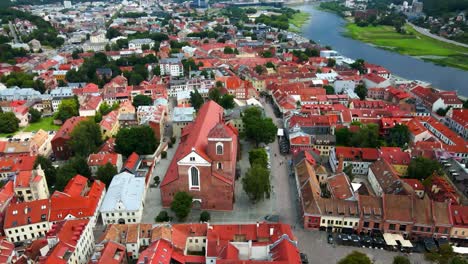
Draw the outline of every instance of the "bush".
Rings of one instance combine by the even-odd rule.
[[[171,204],[171,210],[175,213],[179,220],[183,220],[187,217],[191,210],[192,204],[192,197],[189,193],[185,192],[177,192],[175,195],[173,200]]]
[[[161,157],[162,159],[166,159],[167,157],[167,152],[166,151],[162,151],[161,153]]]
[[[161,211],[157,216],[155,219],[155,222],[166,222],[170,221],[170,218],[167,212],[165,211]]]
[[[210,213],[206,211],[203,211],[200,215],[199,221],[202,222],[208,222],[211,218]]]

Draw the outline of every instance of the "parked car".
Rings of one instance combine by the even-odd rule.
[[[354,234],[352,235],[350,235],[351,244],[355,246],[360,246],[360,241],[361,241],[359,236]]]
[[[302,264],[307,264],[309,263],[307,255],[303,253],[300,253],[301,260]]]
[[[435,241],[431,238],[425,238],[423,241],[425,249],[429,252],[434,252],[438,249],[437,248]]]
[[[334,244],[334,239],[332,234],[328,234],[328,236],[327,240],[329,244]]]
[[[361,239],[361,244],[363,247],[367,247],[369,248],[373,247],[373,239],[369,236],[363,236]]]

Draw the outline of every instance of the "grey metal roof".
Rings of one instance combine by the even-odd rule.
[[[192,107],[175,107],[173,111],[173,122],[189,122],[193,121],[194,117],[195,109]]]
[[[114,176],[105,196],[100,209],[101,212],[111,212],[117,209],[119,204],[123,205],[125,211],[135,211],[139,210],[142,205],[143,195],[145,188],[145,177],[137,177],[130,173],[126,172],[122,172]]]

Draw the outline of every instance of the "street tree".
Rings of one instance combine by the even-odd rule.
[[[146,155],[154,153],[157,148],[158,144],[155,136],[152,129],[148,126],[139,126],[133,127],[120,129],[116,136],[115,146],[115,150],[123,155],[128,157],[132,152],[136,152],[140,155]]]
[[[204,100],[200,93],[199,93],[197,89],[196,89],[192,92],[190,92],[190,103],[195,110],[198,111],[203,104],[204,102]]]
[[[100,126],[92,120],[88,119],[81,122],[77,124],[71,133],[70,138],[69,144],[74,154],[81,156],[86,157],[90,154],[96,151],[102,143],[102,136]]]
[[[199,221],[202,222],[208,222],[211,218],[210,213],[206,211],[204,211],[200,214]]]
[[[262,166],[263,167],[267,167],[268,159],[268,157],[265,149],[263,148],[257,148],[249,151],[249,161],[251,166],[258,164]]]
[[[249,168],[245,175],[242,179],[242,183],[244,191],[245,191],[252,202],[256,202],[262,200],[266,198],[269,199],[270,197],[272,187],[270,181],[270,171],[265,167],[259,164],[255,164]]]
[[[15,115],[13,112],[2,112],[4,113],[0,113],[0,133],[11,133],[15,132],[19,129],[19,125],[20,121]]]
[[[322,88],[326,89],[326,93],[327,95],[331,95],[335,94],[335,90],[333,86],[329,85],[326,85]]]
[[[361,252],[357,251],[353,251],[345,257],[338,262],[338,264],[370,264],[372,263],[368,256],[365,254]]]
[[[187,217],[191,210],[193,197],[188,193],[186,192],[177,192],[175,195],[173,200],[171,204],[171,209],[175,214],[180,221],[184,220]]]
[[[153,104],[153,101],[151,97],[144,95],[138,94],[140,95],[136,95],[133,100],[133,103],[132,103],[135,108],[137,108],[140,106],[149,106]]]
[[[117,173],[117,168],[112,164],[109,162],[108,162],[103,166],[99,166],[96,173],[96,178],[102,182],[103,182],[108,188],[113,178],[118,172]]]
[[[244,111],[242,119],[245,127],[246,137],[251,140],[255,142],[256,146],[257,146],[262,142],[266,144],[273,142],[275,139],[277,131],[277,127],[273,122],[271,118],[267,118],[263,117],[262,112],[259,108],[255,107],[250,107]]]
[[[159,223],[163,222],[167,222],[171,220],[170,219],[169,215],[166,210],[165,212],[164,210],[160,212],[155,219],[155,222]]]
[[[411,178],[416,179],[423,180],[427,178],[433,174],[434,172],[438,173],[441,169],[441,167],[439,163],[435,160],[430,159],[420,156],[413,159],[411,160],[407,170],[408,172],[408,177]]]

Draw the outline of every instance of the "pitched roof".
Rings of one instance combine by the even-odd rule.
[[[345,200],[350,198],[354,196],[352,188],[349,180],[347,175],[344,172],[337,174],[328,178],[327,180],[328,186],[333,197],[339,199]]]
[[[115,166],[117,165],[117,162],[120,154],[116,153],[99,153],[95,154],[90,154],[88,158],[88,165],[91,166],[103,166],[107,164],[108,163],[110,163]]]
[[[52,141],[54,141],[60,138],[68,140],[69,138],[70,140],[70,135],[73,130],[75,127],[77,125],[82,121],[86,119],[86,117],[81,117],[77,116],[79,117],[72,117],[66,120],[64,124],[61,127],[56,133]]]
[[[377,149],[373,148],[364,148],[344,147],[336,147],[335,152],[337,157],[340,157],[342,154],[345,159],[352,161],[374,161],[378,159],[379,157],[379,152]]]
[[[117,205],[121,203],[124,207],[126,211],[135,211],[139,210],[142,205],[143,195],[145,187],[145,177],[137,177],[134,175],[127,172],[121,172],[113,177],[103,201],[100,210],[101,212],[105,212],[114,211],[117,207]]]
[[[9,181],[1,188],[0,193],[0,208],[1,208],[13,198],[14,194],[14,185],[13,181]]]
[[[126,257],[126,248],[124,245],[117,243],[113,241],[107,241],[102,251],[100,252],[99,257],[96,261],[92,261],[91,263],[96,264],[121,264]]]
[[[390,194],[398,194],[404,192],[403,186],[402,182],[394,169],[385,159],[380,159],[370,165],[369,170],[371,170],[375,177],[378,183],[382,189],[383,193]]]
[[[190,153],[191,153],[193,148],[199,155],[206,156],[205,151],[207,144],[208,135],[212,128],[216,126],[220,122],[224,109],[214,101],[210,100],[203,105],[199,110],[197,117],[188,127],[184,128],[184,131],[190,131],[190,136],[183,136],[180,141],[179,145],[163,180],[160,186],[164,186],[178,178],[178,173],[177,162]]]
[[[50,207],[48,199],[39,200],[14,204],[10,204],[7,209],[5,214],[4,229],[12,228],[29,224],[44,222],[48,221],[49,211],[49,207]]]

